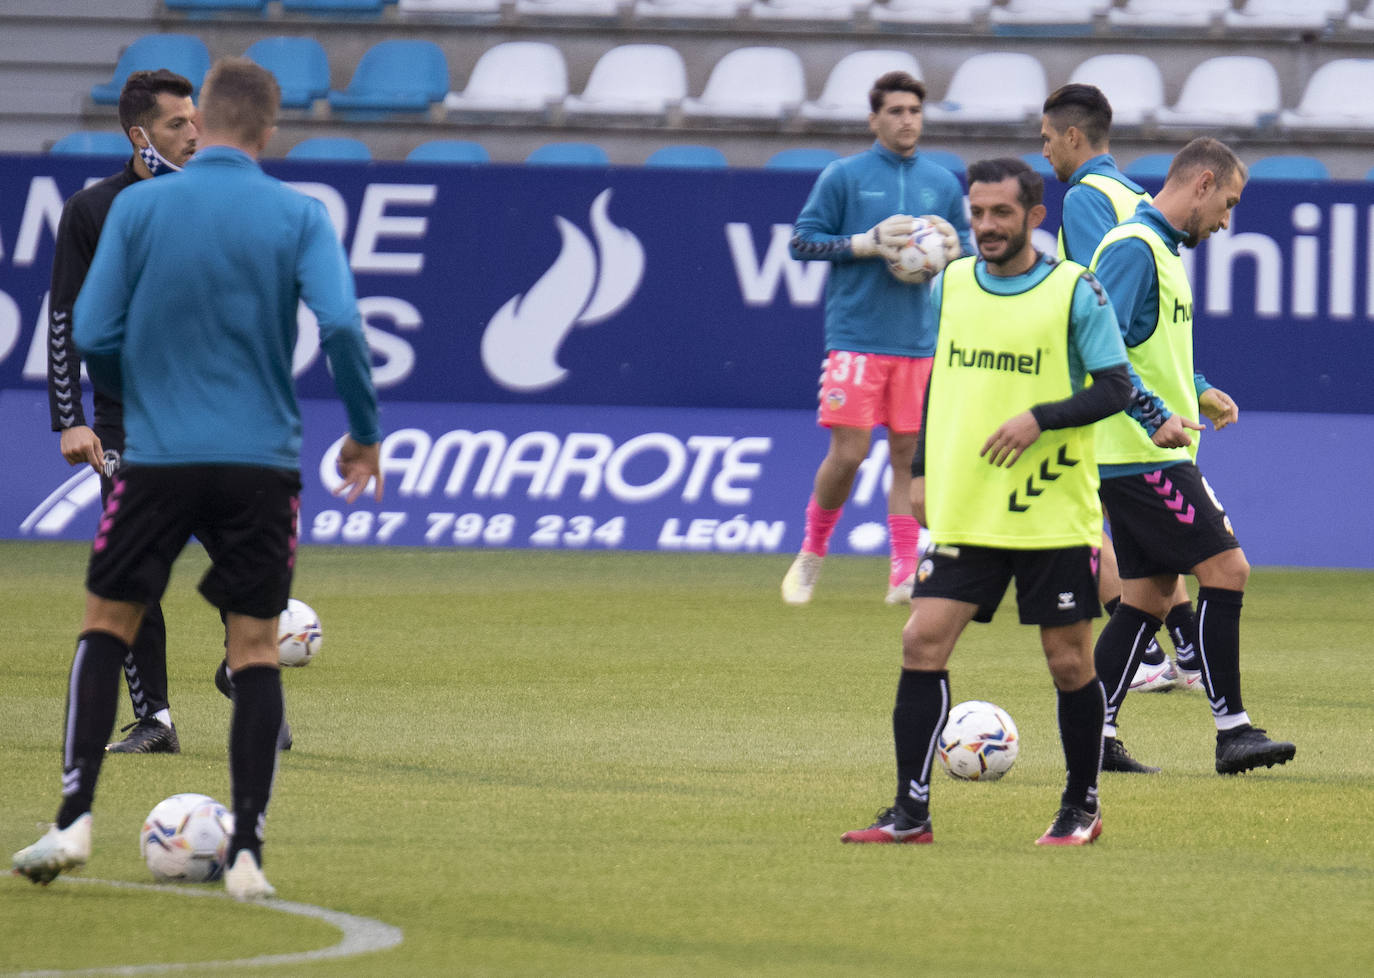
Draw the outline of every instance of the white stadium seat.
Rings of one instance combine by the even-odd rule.
[[[515,0],[514,9],[519,18],[538,18],[542,17],[562,19],[585,18],[595,20],[612,20],[617,16],[619,0]]]
[[[1008,0],[1006,7],[994,7],[988,13],[990,24],[1024,27],[1047,25],[1077,25],[1090,26],[1096,16],[1104,12],[1113,5],[1113,0]]]
[[[1312,73],[1297,108],[1280,112],[1280,124],[1286,129],[1374,129],[1374,59],[1339,59],[1325,64]]]
[[[1069,82],[1095,85],[1104,93],[1112,108],[1113,126],[1129,127],[1142,125],[1164,105],[1164,85],[1161,71],[1152,58],[1140,54],[1125,53],[1096,55],[1087,59],[1074,70],[1070,77]]]
[[[695,23],[725,21],[732,21],[738,17],[740,9],[745,0],[638,0],[633,7],[633,16],[637,19],[661,21],[683,21]]]
[[[569,95],[564,101],[564,111],[571,116],[665,117],[668,109],[678,104],[686,96],[687,82],[683,57],[674,47],[657,44],[626,44],[609,49],[596,61],[582,95]]]
[[[1232,7],[1230,0],[1128,0],[1124,7],[1108,9],[1107,15],[1109,24],[1129,29],[1140,28],[1191,28],[1206,27]]]
[[[1374,31],[1374,2],[1370,2],[1362,12],[1354,9],[1348,15],[1345,22],[1346,31],[1363,32]]]
[[[756,0],[747,7],[751,19],[773,21],[777,20],[811,22],[833,27],[853,20],[856,11],[868,7],[870,0]]]
[[[800,111],[802,118],[813,121],[860,122],[866,120],[870,112],[868,93],[877,77],[890,71],[902,70],[921,80],[921,70],[917,59],[907,51],[871,49],[849,53],[831,69],[820,95],[816,100],[804,102]]]
[[[876,2],[869,8],[869,15],[874,21],[907,24],[970,24],[987,13],[994,0],[887,0],[887,3]]]
[[[1161,108],[1155,115],[1161,125],[1184,126],[1220,126],[1253,127],[1269,121],[1281,109],[1279,79],[1270,61],[1255,56],[1233,55],[1210,58],[1194,68],[1185,81],[1177,103],[1172,107]]]
[[[1222,22],[1229,28],[1245,29],[1320,30],[1346,13],[1347,0],[1247,0],[1242,9],[1225,11]]]
[[[472,15],[483,20],[497,19],[500,13],[501,0],[397,0],[397,10],[402,13],[432,13]]]
[[[445,108],[452,114],[544,114],[568,95],[567,69],[563,56],[558,47],[542,42],[504,42],[487,49],[479,58],[462,92],[449,92],[444,101]]]
[[[701,96],[683,99],[682,114],[688,118],[771,120],[780,121],[797,109],[805,98],[804,70],[799,56],[787,47],[746,47],[733,50],[722,57],[713,68]]]
[[[1033,116],[1038,117],[1048,92],[1045,72],[1039,61],[1029,54],[1013,52],[991,52],[971,56],[956,68],[944,100],[940,102],[927,101],[924,113],[929,122],[1021,123]]]

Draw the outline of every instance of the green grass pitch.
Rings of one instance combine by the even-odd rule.
[[[1024,742],[1016,768],[998,784],[964,784],[939,776],[933,786],[934,846],[843,847],[840,833],[865,824],[894,794],[890,721],[904,610],[883,605],[884,561],[832,558],[811,606],[784,607],[777,592],[788,558],[620,553],[304,549],[294,590],[320,612],[326,637],[320,658],[284,678],[296,749],[280,758],[264,865],[281,898],[379,920],[405,930],[398,948],[349,958],[203,973],[320,976],[1050,976],[1342,976],[1374,973],[1374,684],[1370,680],[1370,573],[1259,568],[1252,577],[1243,624],[1245,701],[1257,723],[1299,746],[1292,764],[1227,779],[1213,773],[1214,728],[1201,693],[1133,694],[1123,712],[1122,735],[1136,756],[1166,767],[1161,776],[1103,775],[1104,837],[1086,850],[1043,850],[1031,844],[1053,817],[1063,776],[1052,689],[1033,630],[1019,627],[1009,604],[991,626],[970,626],[951,663],[954,700],[992,699],[1014,715]],[[44,889],[10,876],[0,886],[0,974],[192,962],[286,954],[335,944],[335,928],[259,907],[61,880]],[[84,545],[0,543],[0,845],[6,854],[32,841],[57,807],[65,681],[81,612]],[[148,882],[136,842],[143,815],[165,795],[198,790],[229,801],[225,754],[229,706],[210,682],[222,649],[219,619],[194,591],[205,557],[192,551],[179,564],[167,598],[172,704],[184,754],[108,759],[95,806],[95,854],[80,877]]]

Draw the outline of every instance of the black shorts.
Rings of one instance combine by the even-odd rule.
[[[1239,547],[1227,515],[1195,464],[1188,462],[1141,475],[1113,477],[1102,480],[1099,492],[1109,522],[1121,578],[1138,579],[1164,574],[1188,573],[1198,564],[1218,554]]]
[[[1098,548],[1086,546],[1040,550],[1016,550],[961,545],[934,547],[919,563],[912,597],[945,598],[977,605],[974,621],[990,622],[1011,580],[1015,577],[1020,623],[1029,625],[1062,626],[1098,617],[1101,611],[1097,591]]]
[[[173,564],[193,533],[203,544],[213,563],[198,586],[203,596],[220,610],[265,619],[277,617],[287,604],[294,570],[297,518],[301,485],[298,472],[263,467],[218,465],[133,466],[118,471],[93,544],[87,575],[87,590],[101,598],[152,605],[162,598]]]

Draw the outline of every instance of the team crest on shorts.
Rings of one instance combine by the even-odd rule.
[[[824,395],[825,404],[828,409],[832,411],[842,409],[846,402],[845,392],[841,389],[833,388],[826,391]]]
[[[103,473],[107,479],[112,479],[115,473],[119,471],[122,461],[120,453],[112,449],[106,449],[103,454],[102,463],[102,469]]]
[[[921,582],[926,582],[933,572],[933,562],[928,558],[923,558],[919,564],[916,573],[917,579]]]

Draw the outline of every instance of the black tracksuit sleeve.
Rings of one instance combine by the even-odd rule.
[[[55,432],[86,424],[82,403],[81,363],[72,335],[72,310],[91,263],[101,227],[92,221],[93,216],[80,198],[73,198],[63,209],[56,238],[49,302],[47,358],[47,372],[51,427]]]

